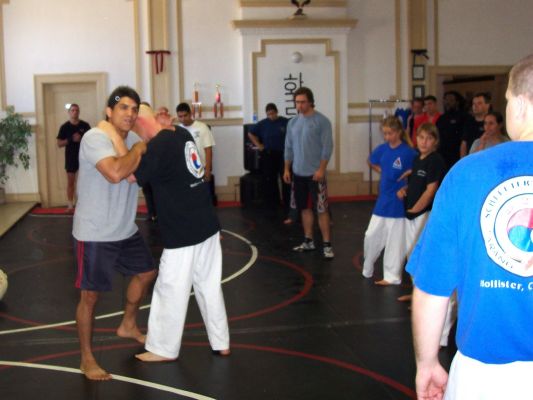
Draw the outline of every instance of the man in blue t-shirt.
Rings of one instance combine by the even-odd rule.
[[[504,399],[520,399],[531,398],[530,380],[533,372],[533,234],[533,85],[533,55],[529,55],[511,69],[507,94],[507,128],[512,141],[463,159],[449,172],[437,194],[429,222],[408,263],[407,270],[412,275],[415,286],[413,297],[413,330],[417,367],[416,386],[418,399]],[[448,375],[438,361],[439,341],[450,295],[457,289],[458,303],[457,352]]]
[[[282,197],[285,214],[288,214],[290,207],[290,185],[283,182],[284,162],[284,150],[286,130],[288,119],[278,115],[278,110],[275,104],[268,103],[265,110],[267,117],[251,127],[248,137],[252,142],[261,152],[261,165],[265,180],[267,202],[275,206],[279,206],[280,202],[280,198],[278,178],[281,180],[282,188]]]

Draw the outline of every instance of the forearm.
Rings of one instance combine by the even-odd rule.
[[[284,169],[285,173],[290,173],[292,162],[291,160],[285,160],[284,165]]]
[[[369,167],[373,170],[378,173],[381,173],[381,169],[379,165],[372,164],[371,162],[367,160],[367,163]]]
[[[460,157],[462,158],[466,156],[468,152],[467,145],[466,141],[462,141],[460,147]]]
[[[96,166],[100,173],[111,183],[117,183],[126,178],[136,170],[139,165],[143,153],[142,148],[135,146],[125,155],[118,157],[110,157],[100,161]]]
[[[212,148],[210,147],[206,148],[205,149],[205,170],[209,172],[213,171],[212,170],[212,163],[213,155]]]
[[[325,174],[327,169],[327,167],[329,160],[322,160],[321,159],[320,164],[318,171],[319,171],[323,174]]]
[[[412,326],[415,352],[415,356],[418,368],[426,368],[438,364],[438,353],[440,345],[440,340],[448,305],[449,298],[445,297],[431,295],[415,287],[413,291],[412,308]]]
[[[417,201],[409,211],[413,213],[417,213],[422,211],[429,206],[435,195],[436,191],[438,187],[437,183],[433,183],[428,185],[426,189]]]
[[[64,147],[68,145],[69,141],[68,139],[57,139],[57,146],[60,148]]]
[[[248,137],[250,140],[256,147],[261,149],[263,146],[256,136],[250,133],[248,133]]]

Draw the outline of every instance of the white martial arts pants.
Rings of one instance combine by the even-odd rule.
[[[159,273],[154,288],[148,324],[148,330],[145,348],[152,353],[171,359],[177,358],[179,354],[187,309],[190,297],[191,286],[194,286],[194,293],[206,327],[210,344],[213,350],[224,350],[229,349],[229,330],[221,285],[222,267],[222,256],[219,232],[198,245],[174,249],[164,249],[160,260]]]
[[[381,217],[373,214],[368,227],[365,233],[364,246],[364,253],[363,276],[369,278],[373,276],[375,262],[379,257],[383,249],[385,249],[384,253],[383,268],[383,279],[392,284],[400,284],[402,276],[405,253],[405,218],[391,218]]]
[[[450,369],[450,373],[444,397],[445,400],[512,400],[524,400],[533,398],[531,383],[531,378],[533,374],[533,362],[516,362],[505,364],[487,364],[466,356],[458,351],[455,356]]]
[[[405,221],[405,236],[406,250],[406,254],[408,258],[413,250],[428,219],[430,212],[427,212],[421,215],[420,215],[414,219],[410,220],[406,218]]]

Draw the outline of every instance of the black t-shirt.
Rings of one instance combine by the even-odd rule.
[[[467,118],[467,114],[465,112],[457,110],[449,111],[441,115],[436,124],[440,138],[438,152],[443,158],[446,164],[447,169],[450,169],[460,158],[460,146],[464,129],[465,122]]]
[[[424,192],[429,184],[436,182],[441,182],[445,173],[445,163],[441,155],[436,152],[433,152],[421,160],[419,155],[415,159],[413,163],[412,172],[408,179],[407,195],[405,201],[405,208],[407,210],[413,207]],[[413,219],[432,209],[433,200],[425,209],[420,212],[415,214],[406,212],[406,217],[409,219]]]
[[[473,142],[477,139],[484,133],[484,120],[478,122],[473,116],[469,115],[465,122],[462,140],[466,142],[467,147],[466,150],[468,155]]]
[[[162,130],[148,143],[146,153],[143,157],[135,175],[139,185],[151,184],[158,213],[158,224],[160,228],[164,247],[170,249],[196,245],[206,240],[220,230],[219,222],[213,206],[208,183],[203,180],[204,170],[193,138],[186,129],[177,126],[176,131]]]
[[[68,170],[69,167],[78,166],[78,160],[80,145],[80,143],[71,141],[72,136],[77,132],[83,137],[84,133],[91,129],[89,124],[83,120],[79,120],[77,125],[72,124],[70,121],[65,122],[60,128],[56,139],[66,140],[65,139],[69,140],[68,144],[65,147],[65,166]],[[74,168],[77,170],[78,168]]]

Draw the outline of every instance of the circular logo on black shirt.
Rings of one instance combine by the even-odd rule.
[[[204,173],[204,167],[202,163],[196,146],[193,141],[188,141],[185,145],[185,158],[188,169],[193,176],[199,179],[199,178],[203,177]]]

